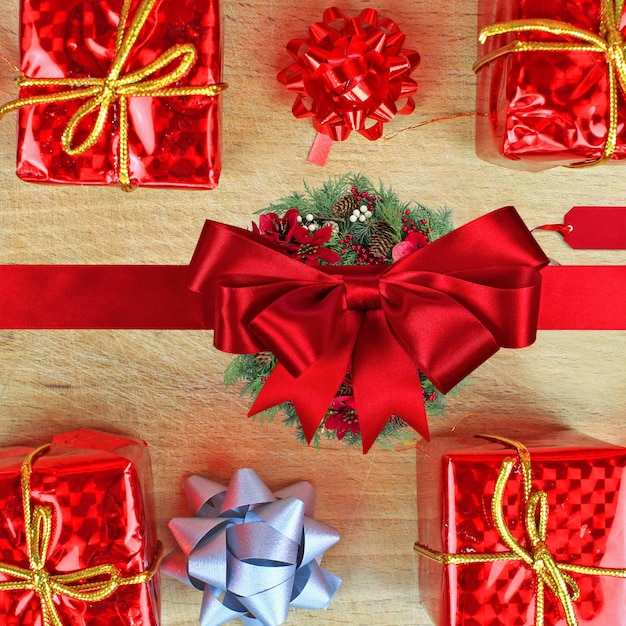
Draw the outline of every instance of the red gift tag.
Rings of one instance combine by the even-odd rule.
[[[602,207],[578,206],[571,209],[564,217],[564,223],[541,226],[534,230],[553,230],[560,233],[568,245],[574,249],[626,249],[626,207]]]

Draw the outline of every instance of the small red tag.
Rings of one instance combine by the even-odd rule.
[[[307,159],[311,163],[320,166],[324,166],[327,160],[334,142],[327,134],[318,132],[312,146]]]
[[[563,233],[564,239],[573,249],[626,249],[626,207],[614,207],[581,206],[573,208],[565,215]]]

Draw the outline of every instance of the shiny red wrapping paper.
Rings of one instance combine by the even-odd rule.
[[[129,137],[130,175],[132,184],[145,186],[215,188],[218,183],[221,167],[220,142],[220,96],[129,97]],[[115,52],[115,39],[123,0],[22,0],[20,33],[21,53],[21,75],[32,78],[107,77]],[[75,156],[68,155],[62,148],[61,137],[72,115],[85,103],[86,98],[68,101],[27,106],[19,111],[17,174],[24,181],[102,185],[117,184],[119,177],[119,102],[115,102],[106,127],[95,146]],[[217,0],[163,0],[157,3],[144,26],[124,68],[124,74],[143,68],[174,45],[188,43],[196,48],[198,57],[190,72],[179,84],[187,86],[220,83],[222,62],[220,13]],[[21,87],[19,97],[62,90],[57,87],[39,87]],[[132,0],[130,7],[131,19],[140,4],[139,0]]]
[[[604,53],[595,51],[521,51],[510,53],[490,62],[478,70],[476,152],[482,159],[508,167],[536,171],[559,165],[568,165],[601,159],[607,137],[610,115],[609,69]],[[596,34],[600,32],[602,0],[479,0],[479,30],[487,25],[503,21],[535,18],[557,20]],[[583,43],[572,38],[537,32],[521,32],[494,36],[478,47],[478,58],[516,40],[527,41]],[[624,159],[626,155],[625,103],[620,90],[617,117],[618,127],[616,147],[612,159]]]
[[[547,491],[549,512],[546,542],[556,561],[604,567],[626,567],[626,463],[626,449],[585,439],[577,446],[561,432],[552,442],[529,446],[532,466],[533,488]],[[494,526],[491,505],[496,480],[503,460],[517,455],[515,451],[498,444],[483,443],[478,439],[442,438],[439,446],[454,445],[458,451],[432,456],[429,445],[418,454],[418,542],[452,554],[509,551]],[[429,608],[438,624],[448,626],[535,626],[536,579],[530,567],[519,560],[486,563],[440,564],[420,556],[420,598]],[[577,574],[572,574],[580,589],[580,598],[573,603],[579,626],[602,625],[621,626],[625,624],[626,580],[613,577]],[[528,547],[523,518],[523,488],[518,464],[505,490],[505,518],[512,533],[522,546]],[[546,591],[545,624],[566,626],[563,609],[550,591]],[[441,504],[431,499],[439,488]],[[428,493],[420,494],[422,486]]]
[[[154,565],[158,550],[150,502],[143,497],[144,489],[149,496],[150,469],[146,445],[142,442],[94,431],[81,430],[55,437],[49,450],[35,460],[31,482],[31,503],[51,506],[54,512],[54,522],[46,569],[52,573],[71,572],[108,563],[114,564],[125,578],[145,571]],[[60,594],[53,597],[64,626],[93,626],[105,624],[116,625],[151,626],[159,623],[158,577],[153,577],[151,582],[121,586],[108,598],[95,602],[73,599]],[[29,567],[24,531],[24,519],[20,483],[20,470],[22,462],[31,449],[19,447],[0,450],[0,561],[25,568]],[[32,590],[0,591],[0,623],[10,626],[40,626],[42,621],[41,601]],[[7,580],[7,576],[0,574],[0,581]]]

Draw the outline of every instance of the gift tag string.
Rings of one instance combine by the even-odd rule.
[[[68,78],[35,78],[21,77],[16,80],[20,88],[37,87],[71,87],[57,92],[19,98],[0,107],[0,118],[9,112],[27,106],[84,99],[88,99],[71,117],[62,135],[62,147],[68,155],[74,156],[94,147],[107,126],[113,103],[119,101],[119,180],[123,190],[132,190],[130,170],[129,141],[128,97],[176,97],[198,95],[214,97],[226,89],[226,84],[176,86],[190,71],[197,59],[197,51],[192,44],[175,44],[143,68],[124,74],[123,70],[147,19],[154,8],[156,0],[143,0],[129,24],[130,0],[124,0],[115,42],[115,56],[107,76],[103,78],[88,77]],[[86,139],[77,146],[73,146],[75,133],[80,124],[95,111],[97,116]],[[175,68],[155,78],[150,78],[175,62]]]
[[[454,554],[439,552],[417,542],[413,548],[421,555],[445,565],[457,565],[503,561],[522,561],[534,572],[536,584],[535,626],[545,626],[545,592],[547,587],[562,606],[567,626],[578,626],[574,605],[580,594],[579,588],[570,573],[626,578],[626,569],[608,568],[574,564],[557,561],[546,543],[549,514],[548,497],[546,491],[533,489],[531,460],[529,450],[519,442],[507,438],[491,435],[480,435],[481,438],[501,443],[516,450],[518,458],[508,457],[502,463],[494,489],[491,513],[500,538],[510,551],[486,553],[462,553]],[[524,494],[524,526],[529,546],[525,548],[511,532],[507,523],[504,504],[504,494],[513,469],[519,463]]]
[[[570,234],[573,230],[573,226],[569,224],[546,224],[535,227],[530,232],[541,231],[551,231],[556,232],[562,236],[565,237]]]
[[[0,59],[4,61],[12,70],[19,73],[19,67],[5,55],[4,54],[0,52]]]
[[[47,568],[47,564],[54,524],[54,512],[52,507],[39,504],[33,507],[31,501],[31,477],[34,463],[37,458],[47,452],[51,445],[47,444],[32,451],[24,460],[21,467],[21,479],[22,501],[24,516],[24,527],[29,565],[28,569],[13,564],[0,562],[0,573],[13,579],[0,583],[0,591],[32,590],[40,598],[43,626],[64,626],[53,597],[61,595],[86,602],[99,602],[111,596],[120,586],[133,585],[149,582],[155,575],[159,567],[163,549],[160,543],[158,555],[152,567],[136,575],[124,577],[114,564],[104,564],[66,573],[51,573]]]
[[[474,111],[470,112],[461,112],[424,120],[412,125],[393,132],[388,134],[383,137],[383,140],[391,140],[403,133],[412,130],[428,125],[462,118],[477,117],[486,117],[486,115],[480,114]]]

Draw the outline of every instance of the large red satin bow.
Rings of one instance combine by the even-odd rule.
[[[311,267],[287,256],[254,233],[208,220],[192,260],[190,288],[206,295],[210,327],[215,329],[214,343],[219,350],[235,353],[253,353],[269,349],[279,361],[251,409],[252,414],[291,399],[308,440],[312,438],[347,372],[351,375],[364,449],[368,450],[389,418],[396,414],[427,439],[428,431],[419,371],[423,372],[444,394],[501,347],[521,348],[535,341],[541,281],[540,269],[549,262],[513,207],[506,207],[477,219],[389,266]]]
[[[316,130],[327,135],[334,141],[343,141],[353,129],[372,141],[382,136],[383,123],[390,121],[397,113],[410,114],[415,106],[412,96],[417,90],[417,83],[408,76],[420,62],[418,52],[401,48],[406,36],[391,19],[380,19],[376,10],[367,8],[355,18],[348,18],[338,8],[329,8],[324,12],[323,21],[313,24],[309,29],[309,39],[293,39],[287,45],[287,49],[296,62],[278,74],[278,80],[297,96],[291,111],[298,118],[312,116]],[[398,111],[397,101],[406,98],[406,101]],[[365,127],[369,120],[374,120],[370,127]]]

